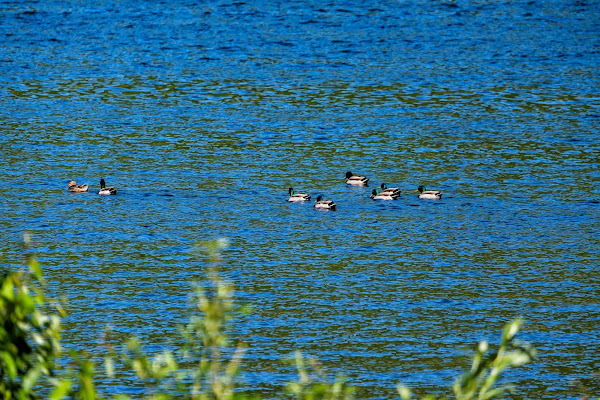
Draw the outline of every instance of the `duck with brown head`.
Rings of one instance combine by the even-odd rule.
[[[68,185],[68,187],[67,187],[69,192],[87,192],[89,187],[87,186],[89,185],[85,184],[78,185],[75,180],[71,180]]]

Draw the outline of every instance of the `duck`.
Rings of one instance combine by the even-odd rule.
[[[379,191],[378,189],[373,189],[370,198],[374,200],[396,200],[399,196],[399,194],[396,194],[392,192]]]
[[[380,187],[383,190],[378,193],[391,193],[398,196],[401,194],[401,190],[398,188],[388,188],[386,183],[382,183]]]
[[[287,201],[290,202],[300,202],[309,201],[311,198],[310,194],[305,194],[295,193],[293,188],[290,187],[288,192],[290,197]]]
[[[336,205],[333,201],[329,200],[323,200],[322,196],[319,195],[316,200],[314,207],[316,209],[332,210],[336,210]]]
[[[352,174],[349,170],[346,174],[346,183],[351,185],[364,186],[368,186],[368,184],[369,178],[362,176],[357,176]]]
[[[116,195],[117,193],[117,191],[115,187],[106,187],[105,180],[103,179],[101,179],[100,184],[101,188],[99,192],[97,193],[100,195]]]
[[[85,184],[78,185],[75,180],[71,180],[68,185],[68,191],[71,192],[87,192],[89,187],[87,186],[89,185]]]
[[[441,199],[442,197],[442,192],[440,191],[426,190],[426,188],[422,186],[420,186],[414,191],[419,193],[419,198],[428,199]]]

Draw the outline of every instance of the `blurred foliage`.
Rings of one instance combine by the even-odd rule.
[[[107,343],[108,352],[103,363],[108,377],[115,378],[118,367],[134,373],[139,383],[143,384],[145,391],[140,397],[145,399],[236,400],[258,398],[243,390],[240,381],[245,345],[230,346],[226,332],[230,318],[246,309],[235,306],[233,286],[219,277],[217,272],[221,251],[228,245],[225,240],[200,243],[198,247],[207,257],[209,283],[205,287],[197,285],[194,299],[194,312],[188,324],[179,328],[185,344],[175,351],[165,351],[152,355],[146,354],[139,340],[131,338],[124,345]],[[24,268],[14,271],[5,271],[0,276],[0,400],[49,398],[55,400],[68,398],[89,400],[102,399],[94,384],[95,366],[90,356],[83,352],[70,351],[68,363],[57,362],[62,353],[60,345],[60,317],[65,315],[60,303],[46,298],[43,293],[44,283],[40,266],[29,250]],[[500,345],[492,349],[485,340],[480,342],[472,359],[472,367],[454,382],[452,395],[441,399],[452,398],[458,400],[482,400],[502,398],[516,388],[499,383],[499,378],[509,367],[518,367],[531,362],[535,356],[535,350],[514,338],[524,322],[517,319],[504,327]],[[344,377],[329,377],[316,359],[306,359],[297,351],[294,360],[299,376],[283,388],[282,397],[299,400],[349,400],[354,398],[355,390]],[[414,399],[409,388],[398,384],[397,393],[404,400]],[[111,394],[104,396],[128,400],[126,395]],[[436,396],[424,396],[423,400],[436,398]]]
[[[33,399],[38,397],[35,390],[41,379],[49,379],[54,375],[55,365],[55,358],[61,353],[60,340],[60,320],[59,315],[62,311],[61,307],[56,307],[57,314],[47,315],[42,312],[47,300],[43,293],[44,282],[42,277],[41,268],[33,255],[29,252],[26,258],[26,265],[29,269],[22,268],[15,272],[7,271],[2,271],[0,277],[0,393],[3,399]],[[28,236],[24,242],[29,245]]]
[[[296,400],[343,400],[352,399],[355,391],[353,387],[346,385],[346,379],[342,377],[337,377],[333,382],[327,377],[323,369],[316,359],[308,359],[308,369],[306,363],[301,353],[297,351],[295,354],[295,362],[298,372],[298,380],[287,384],[286,389]]]
[[[503,371],[510,367],[518,367],[531,362],[535,356],[535,350],[513,339],[524,321],[518,319],[506,325],[503,331],[501,343],[498,349],[492,351],[486,341],[481,341],[473,358],[471,369],[458,378],[453,385],[454,398],[458,400],[484,400],[504,397],[504,394],[512,390],[512,386],[497,386],[498,379]],[[411,399],[411,392],[406,386],[398,385],[398,392],[403,400]],[[422,399],[435,399],[432,395]]]

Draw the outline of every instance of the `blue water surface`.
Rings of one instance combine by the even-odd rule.
[[[395,398],[398,381],[414,388],[417,394],[448,392],[480,339],[497,342],[502,325],[520,316],[527,320],[520,337],[539,349],[535,363],[508,373],[504,381],[516,383],[519,398],[539,399],[576,398],[590,392],[599,394],[600,324],[599,257],[600,156],[600,3],[592,1],[242,1],[84,2],[41,0],[31,3],[0,1],[0,212],[3,265],[13,267],[21,262],[23,233],[31,235],[52,294],[68,299],[64,346],[87,350],[99,359],[105,350],[99,340],[107,325],[120,336],[139,336],[152,352],[176,347],[179,324],[188,321],[191,282],[205,282],[207,263],[197,243],[225,237],[231,245],[222,253],[221,274],[235,285],[238,303],[251,305],[254,311],[231,322],[231,339],[248,343],[243,386],[268,398],[281,398],[284,383],[297,378],[293,366],[281,361],[297,350],[319,359],[331,374],[345,374],[361,399]],[[286,203],[288,187],[336,201],[336,212],[318,212],[309,204]],[[99,376],[98,388],[108,394],[141,392],[134,379],[112,380]],[[394,202],[372,201],[368,194],[382,182],[403,189],[402,197]],[[371,178],[369,188],[348,187],[342,178],[347,170]],[[444,192],[441,201],[419,200],[413,192],[419,184]],[[71,178],[91,186],[89,193],[69,194],[65,188]],[[101,177],[118,188],[118,196],[97,196]]]

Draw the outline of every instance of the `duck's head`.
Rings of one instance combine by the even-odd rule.
[[[71,180],[68,185],[68,187],[76,186],[77,185],[76,181],[72,180]]]
[[[319,202],[323,200],[321,199],[323,199],[321,195],[319,195],[316,200],[316,202]]]
[[[423,186],[419,186],[415,191],[416,192],[421,193],[426,190]]]
[[[387,185],[386,183],[382,183],[380,187],[384,190],[387,189]]]
[[[293,188],[290,187],[288,191],[288,192],[291,197],[294,193],[294,192]]]
[[[352,172],[348,171],[347,173],[346,171],[346,179],[348,179],[352,177],[353,176]]]
[[[377,189],[373,189],[371,194],[370,197],[371,198],[373,198],[378,195],[378,193]]]
[[[101,189],[105,188],[106,187],[105,180],[103,179],[100,180],[100,185]]]

